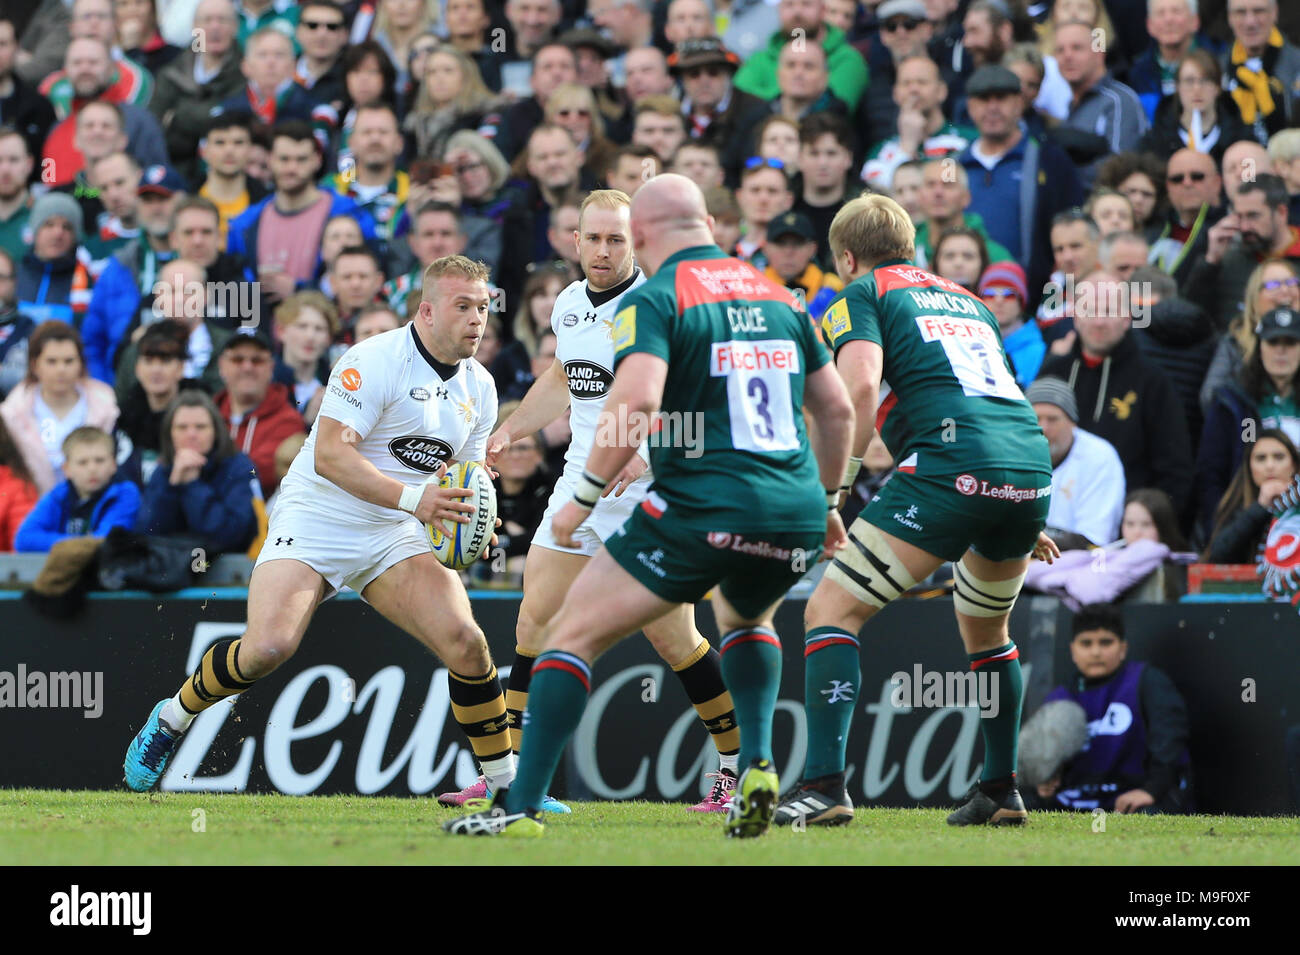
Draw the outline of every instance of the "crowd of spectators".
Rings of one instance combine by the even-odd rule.
[[[1016,378],[1028,391],[1053,450],[1053,529],[1080,548],[1132,543],[1144,521],[1169,548],[1219,562],[1253,562],[1267,536],[1270,505],[1300,472],[1300,5],[1264,0],[468,0],[42,0],[0,13],[0,550],[43,550],[61,534],[101,535],[110,526],[207,536],[219,552],[255,549],[281,474],[315,418],[332,363],[355,341],[403,326],[418,307],[422,270],[437,257],[463,252],[490,265],[494,308],[478,357],[493,373],[502,403],[519,399],[556,358],[549,311],[561,289],[579,276],[573,235],[584,193],[604,185],[632,193],[656,173],[682,172],[703,187],[719,245],[801,295],[815,319],[840,289],[826,238],[836,210],[865,190],[892,194],[917,223],[917,262],[978,295],[996,316]],[[521,556],[570,436],[564,418],[513,447],[499,479],[510,561]],[[888,451],[877,448],[863,482],[888,479]]]

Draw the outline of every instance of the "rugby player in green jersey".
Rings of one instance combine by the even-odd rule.
[[[605,649],[682,604],[700,601],[710,590],[720,638],[721,667],[740,727],[740,776],[728,814],[727,835],[752,838],[768,830],[780,785],[772,765],[771,732],[783,658],[772,615],[786,592],[821,555],[843,549],[847,539],[835,508],[854,426],[848,393],[802,309],[788,291],[715,246],[701,190],[686,177],[664,174],[641,187],[631,205],[632,248],[649,281],[626,294],[614,325],[616,372],[578,490],[551,522],[556,542],[565,545],[648,433],[654,481],[644,501],[580,572],[545,631],[545,649],[534,661],[517,777],[511,788],[497,793],[492,808],[447,823],[454,834],[532,836],[543,833],[539,808],[566,743],[578,725],[590,691],[590,666]],[[805,428],[805,408],[814,424]]]
[[[1060,553],[1043,531],[1048,510],[1052,470],[1048,445],[1009,367],[993,314],[965,288],[912,265],[915,231],[908,214],[894,200],[875,195],[849,201],[835,217],[829,236],[837,270],[846,285],[823,316],[823,328],[856,409],[854,452],[842,486],[851,488],[873,430],[878,430],[898,469],[849,529],[849,546],[835,556],[805,611],[805,703],[808,743],[804,778],[779,803],[775,822],[832,825],[850,822],[854,810],[845,788],[845,748],[860,682],[858,633],[875,613],[946,562],[954,562],[954,606],[961,637],[976,677],[991,682],[994,698],[980,721],[985,747],[983,774],[964,805],[948,817],[949,824],[1023,824],[1027,817],[1015,780],[1022,688],[1018,651],[1008,635],[1008,616],[1023,583],[1030,555],[1049,560]]]

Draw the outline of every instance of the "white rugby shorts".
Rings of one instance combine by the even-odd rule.
[[[618,497],[611,495],[601,499],[587,518],[578,528],[574,536],[579,544],[577,548],[562,547],[555,542],[551,529],[552,520],[562,507],[573,498],[577,482],[566,472],[558,481],[549,500],[546,511],[532,539],[532,544],[548,549],[590,557],[595,555],[605,540],[624,524],[646,495],[650,482],[645,480],[635,482]]]
[[[319,573],[336,593],[345,585],[358,593],[392,566],[412,556],[432,551],[425,526],[411,515],[393,510],[392,522],[348,521],[336,514],[326,514],[281,496],[271,514],[267,537],[254,566],[278,559],[297,559]]]

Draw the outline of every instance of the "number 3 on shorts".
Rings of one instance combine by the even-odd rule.
[[[799,446],[792,410],[790,375],[800,372],[798,353],[792,341],[734,341],[716,344],[711,369],[713,376],[726,376],[732,446],[738,450],[765,452],[796,450]]]

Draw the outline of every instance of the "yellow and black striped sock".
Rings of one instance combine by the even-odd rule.
[[[448,670],[449,695],[453,715],[468,737],[475,756],[494,789],[508,784],[513,777],[513,759],[511,753],[506,706],[496,669],[493,665],[487,674],[479,676],[467,676]]]
[[[522,740],[522,720],[528,701],[532,667],[535,660],[540,651],[529,650],[517,645],[506,692],[506,700],[507,710],[510,721],[510,736],[511,748],[515,754],[519,753]]]
[[[185,715],[191,719],[199,713],[226,698],[240,693],[252,686],[256,679],[247,678],[239,669],[237,659],[241,638],[232,638],[216,642],[208,649],[200,664],[187,683],[183,685],[176,697]]]
[[[672,666],[719,753],[723,767],[735,771],[737,754],[740,748],[740,735],[732,698],[722,678],[719,653],[704,639],[687,658]]]

